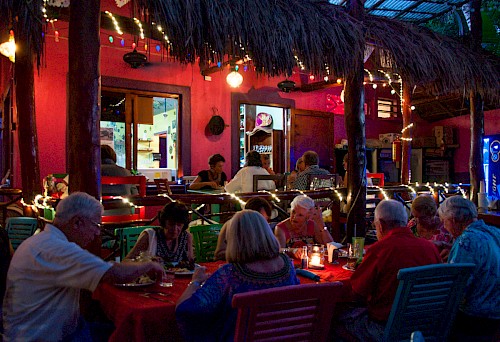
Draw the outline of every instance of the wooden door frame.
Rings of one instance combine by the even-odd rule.
[[[334,134],[334,113],[319,111],[300,109],[291,109],[290,134],[290,147],[295,145],[295,133],[294,124],[297,119],[296,118],[297,114],[302,115],[306,114],[312,116],[320,117],[329,119],[329,123],[327,132],[329,132],[328,137],[329,155],[330,161],[329,165],[330,169],[328,171],[331,173],[335,173],[336,168],[335,157]],[[295,165],[290,165],[291,169],[295,169]],[[290,154],[290,163],[292,162],[291,157],[291,151]],[[321,163],[325,165],[328,163]]]
[[[240,168],[239,164],[240,156],[239,144],[240,134],[240,116],[239,109],[241,104],[257,105],[264,106],[284,108],[290,110],[295,107],[295,101],[292,99],[281,98],[277,89],[257,89],[252,88],[246,93],[231,93],[231,176],[235,175]]]
[[[177,173],[177,177],[191,174],[191,96],[189,87],[150,82],[107,76],[101,76],[102,87],[108,89],[108,88],[121,89],[131,91],[135,94],[139,95],[144,94],[162,97],[169,94],[173,94],[178,95],[179,119],[177,123],[177,150],[178,154]]]

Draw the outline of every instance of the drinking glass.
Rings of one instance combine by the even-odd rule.
[[[348,249],[347,252],[347,267],[351,269],[355,269],[359,256],[358,251],[352,244],[347,244]]]
[[[364,247],[365,238],[363,237],[354,237],[353,236],[352,241],[353,248],[358,257],[358,261],[361,262],[363,257],[363,253]]]
[[[172,287],[174,282],[175,276],[173,273],[165,273],[162,278],[161,282],[159,284],[160,286],[165,287]]]

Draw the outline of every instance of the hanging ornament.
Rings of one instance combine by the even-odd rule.
[[[136,49],[136,43],[134,43],[136,42],[132,43],[132,49]]]
[[[122,38],[120,42],[120,44],[123,48],[125,45],[125,40]]]
[[[160,52],[161,48],[161,46],[157,44],[155,48],[157,52]]]
[[[131,1],[129,0],[115,0],[117,7],[121,8],[122,7],[128,3],[129,2]]]
[[[147,51],[148,49],[148,44],[145,44],[144,46],[144,50]]]
[[[114,40],[113,36],[110,35],[108,38],[109,42],[112,43],[114,42]]]
[[[54,33],[55,38],[55,42],[59,42],[59,32],[57,29]]]

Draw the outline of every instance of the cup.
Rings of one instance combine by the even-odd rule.
[[[173,273],[165,273],[162,278],[160,284],[159,282],[159,286],[164,287],[172,287],[174,282],[175,276]]]
[[[365,238],[363,237],[353,237],[352,239],[352,243],[354,252],[358,257],[358,261],[361,262],[363,258],[363,254]]]
[[[347,246],[347,261],[346,266],[351,269],[355,269],[358,258],[357,251],[355,250],[353,245],[348,243]]]

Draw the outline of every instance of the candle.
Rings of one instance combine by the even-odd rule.
[[[318,266],[321,266],[321,259],[319,255],[313,255],[311,256],[310,265]]]

